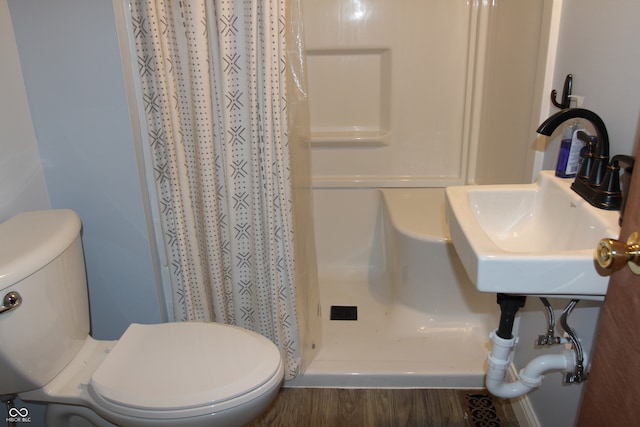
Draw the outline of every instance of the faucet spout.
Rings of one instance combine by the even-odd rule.
[[[568,120],[575,118],[582,118],[592,123],[596,132],[598,140],[596,145],[595,155],[609,158],[609,139],[606,127],[602,119],[593,111],[581,108],[566,108],[552,115],[541,124],[537,130],[538,133],[549,136],[563,123]]]
[[[563,123],[568,120],[578,118],[584,119],[590,122],[593,126],[597,135],[597,141],[593,151],[593,155],[586,159],[588,162],[578,175],[571,186],[573,190],[590,203],[595,206],[604,209],[615,209],[615,206],[601,201],[601,193],[600,189],[606,174],[609,161],[609,139],[605,124],[601,118],[594,112],[586,109],[578,108],[568,108],[560,111],[551,116],[541,124],[537,130],[538,133],[549,136]],[[582,172],[588,166],[590,170],[587,177]]]

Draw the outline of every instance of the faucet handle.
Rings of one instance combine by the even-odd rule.
[[[623,219],[625,210],[629,186],[631,175],[633,172],[634,161],[634,157],[625,155],[615,155],[612,160],[612,162],[621,162],[627,166],[624,170],[625,174],[623,176],[623,182],[622,199],[620,208],[619,225],[622,226]]]
[[[607,168],[607,172],[601,186],[602,190],[610,193],[621,192],[619,179],[620,163],[628,165],[624,169],[626,173],[631,174],[633,169],[634,159],[632,156],[622,155],[614,155],[611,161]]]
[[[587,181],[591,173],[594,161],[594,142],[591,136],[585,132],[580,130],[576,133],[576,137],[585,144],[586,150],[582,164],[578,173],[577,177],[586,181]]]
[[[622,215],[626,198],[621,189],[620,182],[620,163],[626,164],[625,172],[631,173],[634,161],[634,157],[623,155],[615,155],[607,166],[605,174],[600,186],[597,189],[593,196],[592,204],[597,207],[608,210],[620,210]]]
[[[623,155],[619,154],[612,157],[612,163],[622,163],[626,165],[625,171],[628,173],[632,173],[633,168],[635,160],[633,156]]]
[[[600,190],[612,194],[618,194],[621,192],[620,188],[619,173],[620,169],[619,162],[614,158],[607,167],[607,169],[601,185]]]

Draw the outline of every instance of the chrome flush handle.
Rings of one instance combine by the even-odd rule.
[[[3,304],[0,308],[0,314],[13,310],[19,307],[22,302],[22,298],[18,292],[13,291],[6,294],[3,299]]]

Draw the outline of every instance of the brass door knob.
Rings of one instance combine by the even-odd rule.
[[[601,239],[596,250],[597,262],[602,268],[615,271],[623,267],[626,263],[634,273],[640,275],[640,234],[634,231],[629,237],[626,243],[613,239]]]

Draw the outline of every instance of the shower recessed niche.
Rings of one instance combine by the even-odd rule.
[[[387,145],[390,132],[390,92],[391,88],[390,63],[390,49],[361,48],[359,49],[319,49],[307,51],[309,90],[309,102],[311,114],[311,142],[314,147],[374,147]]]

